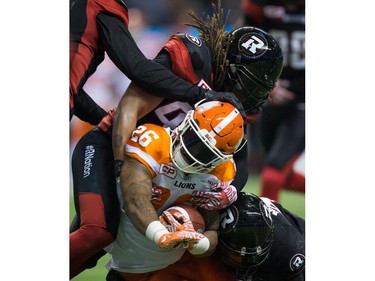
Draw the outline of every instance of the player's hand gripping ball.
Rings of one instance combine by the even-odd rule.
[[[199,211],[194,208],[194,207],[186,205],[176,205],[178,206],[173,206],[167,209],[166,211],[167,211],[173,216],[174,220],[168,219],[170,220],[166,220],[166,219],[163,215],[159,217],[160,220],[166,227],[170,232],[174,232],[176,229],[178,225],[182,225],[184,222],[184,217],[188,219],[192,222],[194,230],[199,233],[203,233],[205,230],[205,223],[203,218]]]

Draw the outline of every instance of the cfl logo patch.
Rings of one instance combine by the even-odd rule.
[[[239,41],[239,48],[241,52],[245,57],[252,58],[257,58],[263,55],[268,49],[268,44],[266,40],[262,37],[255,33],[250,32],[242,36]]]

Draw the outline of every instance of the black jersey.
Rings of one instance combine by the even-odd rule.
[[[272,202],[269,198],[260,198],[269,206],[274,224],[273,242],[268,259],[259,268],[252,277],[251,281],[270,281],[293,280],[304,280],[305,256],[305,220],[283,208],[280,204]]]
[[[171,36],[154,60],[160,64],[174,72],[178,76],[191,83],[202,87],[206,89],[211,89],[213,85],[213,77],[211,55],[210,51],[205,41],[189,34],[176,34]],[[139,120],[137,124],[152,123],[168,127],[173,129],[182,122],[188,111],[193,109],[194,104],[191,103],[178,101],[166,98],[158,105],[156,109]]]
[[[305,102],[305,6],[304,1],[296,1],[295,5],[289,6],[282,1],[278,0],[248,0],[248,6],[244,7],[246,25],[254,25],[269,32],[273,36],[280,46],[283,52],[284,62],[284,67],[280,79],[288,79],[292,84],[287,88],[296,94],[296,98],[295,102]]]

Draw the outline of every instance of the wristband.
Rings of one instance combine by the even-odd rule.
[[[200,239],[198,243],[194,245],[194,246],[189,252],[194,255],[199,255],[203,254],[208,251],[210,244],[209,239],[207,237],[203,237],[205,238]]]
[[[153,221],[147,226],[146,233],[146,237],[153,241],[158,245],[158,242],[161,236],[165,234],[169,234],[169,232],[165,226],[159,221]]]

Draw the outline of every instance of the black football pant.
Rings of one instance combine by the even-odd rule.
[[[116,187],[116,182],[114,174],[114,163],[111,138],[109,134],[103,132],[96,127],[83,136],[77,144],[74,150],[72,158],[72,165],[74,200],[76,211],[76,217],[73,219],[70,230],[70,260],[71,278],[86,268],[90,268],[96,265],[97,260],[104,254],[103,248],[110,244],[116,238],[119,222],[120,210]]]

